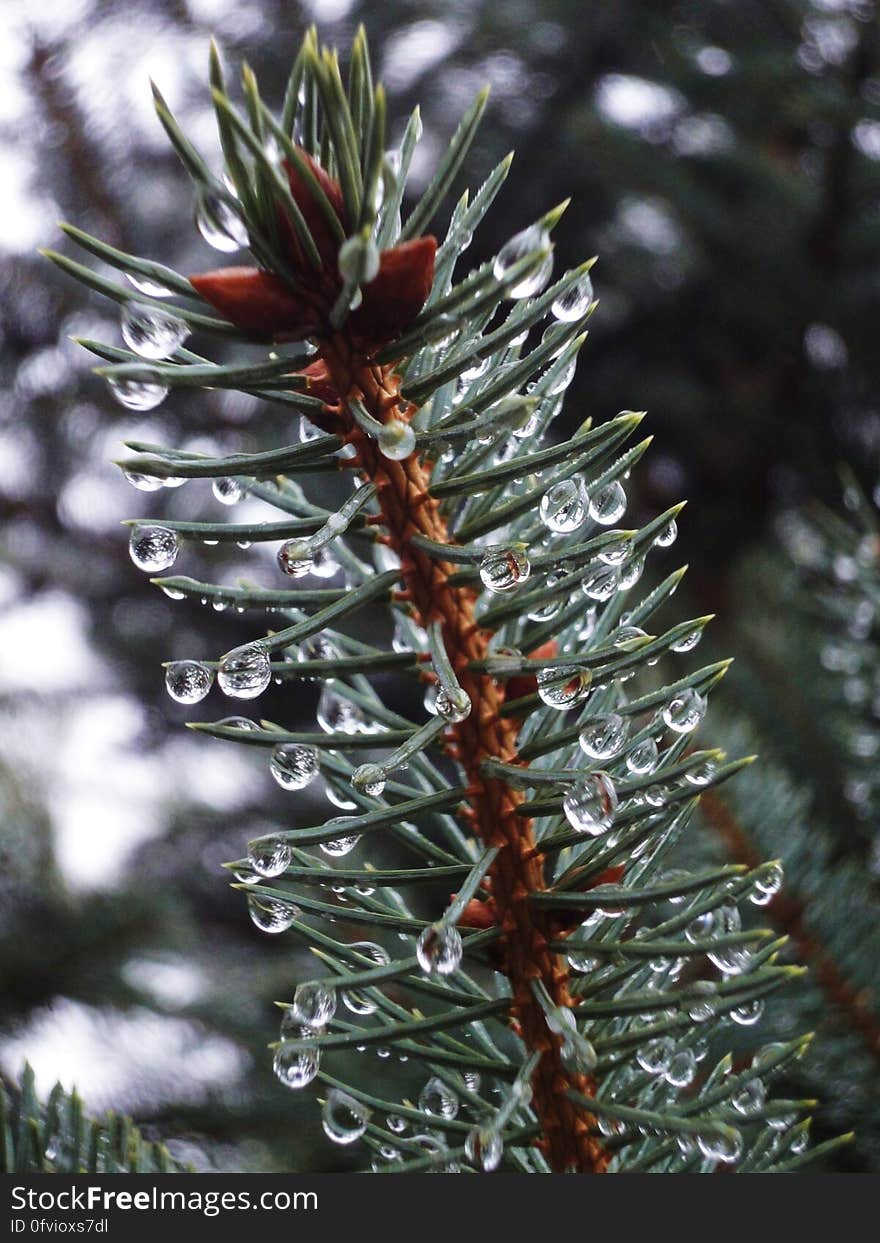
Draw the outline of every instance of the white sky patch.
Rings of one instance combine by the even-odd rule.
[[[730,149],[735,144],[735,135],[728,123],[717,114],[700,114],[683,117],[675,126],[673,140],[674,149],[677,154],[685,156],[706,156]]]
[[[354,0],[305,0],[304,6],[308,11],[313,20],[317,22],[332,22],[340,20],[348,16],[354,6]]]
[[[724,49],[716,46],[707,46],[700,49],[695,57],[698,67],[708,76],[716,77],[723,76],[729,72],[732,67],[732,58]]]
[[[855,147],[863,154],[873,160],[880,160],[880,122],[865,118],[856,123],[852,131],[852,140]]]
[[[59,693],[93,685],[95,678],[101,675],[102,667],[86,639],[86,611],[68,596],[58,590],[49,590],[0,615],[0,688],[0,693],[29,692]]]
[[[846,367],[848,359],[847,345],[841,335],[830,325],[822,323],[815,323],[808,326],[804,335],[804,349],[809,360],[817,369],[828,370]]]
[[[677,91],[655,82],[632,75],[608,74],[600,79],[595,88],[595,100],[598,110],[609,120],[626,128],[642,131],[673,120],[684,111],[685,101]]]
[[[0,183],[3,187],[3,227],[0,233],[0,253],[14,254],[29,253],[45,242],[60,214],[59,206],[51,198],[38,196],[34,182],[34,168],[31,156],[24,151],[15,149],[12,145],[7,144],[0,149]]]
[[[680,229],[662,201],[651,199],[632,199],[624,200],[617,212],[616,227],[627,240],[657,254],[666,255],[673,253],[684,243]]]
[[[129,500],[132,490],[120,472],[114,467],[112,472],[107,469],[75,473],[63,486],[57,502],[58,514],[65,526],[96,532],[119,532],[120,514]]]
[[[175,30],[158,16],[142,12],[137,15],[136,38],[133,34],[131,14],[109,17],[86,30],[69,49],[66,78],[76,90],[81,106],[100,135],[115,143],[142,144],[164,153],[168,148],[167,138],[155,114],[149,80],[154,80],[172,110],[179,113],[184,130],[190,129],[185,104],[195,96],[195,84],[203,80],[207,61],[207,50],[202,32]],[[120,128],[117,121],[120,115],[125,115],[125,126]]]
[[[38,1094],[45,1097],[57,1080],[68,1090],[77,1089],[91,1113],[113,1108],[131,1113],[172,1101],[198,1103],[235,1084],[250,1064],[249,1056],[231,1041],[208,1032],[199,1024],[160,1015],[138,1008],[123,1012],[91,1007],[61,997],[34,1015],[29,1024],[0,1044],[0,1066],[10,1077],[18,1077],[26,1060],[34,1069]]]
[[[58,862],[68,882],[76,889],[110,887],[123,878],[127,861],[135,848],[161,831],[164,822],[159,810],[165,782],[156,779],[163,771],[155,755],[139,751],[138,739],[143,727],[142,710],[134,700],[120,695],[101,695],[70,706],[65,714],[61,736],[53,742],[53,768],[46,795],[55,831]]]
[[[135,958],[126,963],[122,972],[124,978],[132,987],[151,994],[157,1003],[170,1009],[178,1009],[192,1004],[205,996],[208,982],[204,972],[192,963],[179,956],[162,959],[146,958]]]
[[[423,20],[414,23],[402,30],[391,35],[387,42],[380,77],[391,90],[402,91],[412,85],[425,72],[440,62],[458,46],[462,35],[452,23],[430,20]]]

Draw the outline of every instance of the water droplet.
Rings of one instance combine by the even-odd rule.
[[[620,577],[620,570],[615,566],[596,561],[590,565],[581,583],[581,588],[584,594],[590,598],[600,602],[606,601],[612,597],[618,589]]]
[[[730,1010],[730,1018],[737,1024],[741,1026],[751,1026],[757,1023],[760,1019],[763,1012],[764,1005],[762,1000],[757,999]]]
[[[692,986],[691,995],[685,997],[682,1002],[682,1008],[693,1022],[698,1023],[706,1022],[717,1014],[717,987],[713,981],[697,981]]]
[[[626,764],[629,771],[637,775],[643,775],[654,771],[658,763],[659,755],[657,743],[653,738],[646,738],[636,745],[628,754],[626,758]]]
[[[669,1037],[660,1037],[650,1041],[644,1046],[637,1050],[636,1059],[640,1067],[649,1074],[656,1075],[665,1075],[669,1067],[675,1048],[674,1041]]]
[[[635,585],[639,580],[644,572],[646,561],[645,555],[638,557],[632,557],[620,567],[617,591],[624,591]]]
[[[352,785],[363,793],[376,798],[383,793],[387,780],[385,770],[375,763],[367,763],[358,767],[354,772],[351,779]]]
[[[442,1080],[437,1077],[431,1077],[423,1087],[418,1098],[418,1106],[425,1114],[452,1121],[457,1115],[459,1110],[459,1099],[455,1092]]]
[[[363,712],[356,704],[336,693],[330,685],[325,684],[322,689],[317,708],[316,716],[319,726],[328,733],[338,732],[352,735],[362,731],[365,723]]]
[[[695,1077],[697,1068],[696,1057],[691,1049],[682,1049],[672,1055],[663,1077],[670,1084],[675,1087],[684,1087],[690,1084]]]
[[[480,359],[476,359],[467,367],[462,370],[459,378],[465,388],[475,381],[483,377],[489,370],[491,359],[488,357]]]
[[[386,1125],[389,1130],[396,1134],[404,1133],[408,1128],[408,1123],[406,1119],[397,1115],[389,1114],[386,1119]]]
[[[228,477],[215,478],[212,484],[212,491],[215,498],[221,503],[227,505],[232,505],[238,502],[243,497],[243,489],[235,478]]]
[[[158,360],[167,358],[175,352],[191,333],[183,319],[161,309],[138,303],[128,303],[123,306],[121,317],[121,330],[124,341],[133,352],[144,358]]]
[[[557,710],[566,711],[585,698],[592,682],[592,675],[589,669],[572,666],[556,666],[537,671],[538,696],[544,704]]]
[[[751,952],[747,946],[728,946],[721,948],[707,950],[707,957],[726,975],[739,974],[747,968],[751,960]],[[741,916],[735,903],[726,903],[715,911],[713,933],[721,937],[732,936],[741,931]]]
[[[342,857],[350,853],[360,840],[360,834],[342,834],[337,838],[321,843],[320,848],[323,853],[331,857]],[[326,827],[333,826],[342,826],[357,818],[350,816],[341,816],[333,818],[326,822]]]
[[[293,578],[300,578],[312,572],[313,564],[313,551],[308,539],[292,539],[283,544],[278,551],[277,556],[278,563],[283,572]]]
[[[393,419],[383,425],[377,437],[377,444],[383,456],[391,460],[402,460],[408,457],[416,450],[416,433],[409,423],[397,419]]]
[[[602,525],[611,525],[620,520],[626,510],[627,500],[625,490],[619,481],[613,481],[600,489],[592,495],[589,507],[590,517],[596,522]]]
[[[689,733],[696,729],[706,712],[707,702],[694,688],[688,687],[678,692],[665,707],[662,714],[665,724],[676,733],[683,734]]]
[[[341,810],[350,811],[356,810],[357,804],[353,801],[343,796],[339,792],[330,782],[326,782],[324,791],[327,798],[334,806]]]
[[[353,990],[347,990],[342,992],[342,999],[345,1006],[349,1011],[359,1016],[369,1016],[377,1011],[377,1003],[371,999],[367,993]]]
[[[556,298],[551,307],[551,312],[554,317],[562,322],[573,322],[581,318],[585,313],[593,300],[593,288],[589,273],[584,273],[578,280]]]
[[[499,251],[494,261],[493,273],[497,281],[503,280],[514,266],[533,252],[550,247],[549,235],[538,223],[512,236]],[[540,263],[537,269],[521,280],[508,291],[507,296],[514,299],[532,297],[543,289],[552,274],[553,256],[550,252],[544,261]]]
[[[176,601],[182,600],[186,598],[186,593],[181,590],[167,586],[163,586],[162,589],[163,593],[169,598]]]
[[[165,527],[149,525],[139,525],[132,529],[129,542],[129,550],[132,562],[141,570],[152,573],[170,568],[176,560],[180,547],[180,541],[177,533]]]
[[[594,1047],[588,1039],[573,1029],[565,1035],[560,1053],[564,1064],[568,1069],[582,1073],[590,1073],[597,1064],[598,1058]]]
[[[158,298],[172,296],[173,290],[151,278],[138,273],[126,272],[126,277],[130,284],[139,292],[146,296]]]
[[[546,391],[548,396],[557,396],[565,391],[573,378],[576,370],[576,359],[572,357],[567,364],[561,366],[550,381]]]
[[[268,655],[260,644],[254,642],[232,650],[221,659],[217,678],[221,691],[228,696],[243,699],[253,699],[265,692],[271,681],[271,669]]]
[[[472,707],[470,698],[464,690],[460,688],[451,694],[441,686],[437,691],[433,706],[435,714],[454,724],[462,722],[470,715]]]
[[[320,1064],[320,1052],[318,1048],[290,1048],[282,1044],[276,1051],[273,1060],[273,1069],[276,1076],[283,1085],[294,1090],[301,1089],[313,1081],[317,1075]]]
[[[250,731],[258,731],[261,727],[251,719],[240,716],[232,716],[220,720],[218,724],[225,727],[245,730]]]
[[[618,753],[625,744],[629,730],[629,720],[615,713],[610,713],[597,716],[591,719],[579,735],[579,744],[584,753],[595,759],[606,759]]]
[[[456,927],[442,923],[431,924],[421,932],[417,945],[417,958],[421,969],[427,974],[449,975],[458,969],[462,959],[463,947],[461,936]]]
[[[597,554],[598,559],[607,565],[620,566],[629,558],[633,545],[633,537],[629,532],[623,531],[610,532],[604,537],[607,541]]]
[[[755,878],[753,890],[749,896],[752,903],[758,906],[767,906],[781,888],[784,878],[783,866],[778,861],[770,864],[766,864]]]
[[[742,1155],[742,1139],[739,1132],[730,1127],[726,1127],[722,1130],[717,1131],[708,1131],[698,1134],[697,1143],[700,1150],[707,1159],[720,1161],[724,1163],[733,1163]]]
[[[343,1004],[352,1012],[360,1016],[365,1016],[375,1013],[378,1004],[364,991],[347,990],[342,993]],[[391,960],[387,950],[373,941],[352,942],[348,948],[371,961],[378,966],[387,966]],[[383,1058],[389,1056],[389,1051],[380,1049],[376,1052]]]
[[[146,492],[152,492],[161,489],[163,485],[163,481],[160,477],[147,475],[127,470],[123,470],[124,477],[129,484],[139,490]]]
[[[685,936],[690,943],[696,944],[706,939],[712,932],[714,925],[714,912],[706,911],[695,917],[687,926],[685,930]]]
[[[291,848],[282,840],[276,837],[264,837],[251,842],[248,849],[248,859],[254,870],[261,876],[265,878],[273,878],[282,874],[290,863],[292,858]]]
[[[213,248],[224,253],[232,253],[247,246],[249,240],[246,227],[235,211],[220,195],[208,191],[200,194],[197,198],[195,220],[196,225],[204,240]]]
[[[426,1157],[441,1158],[447,1153],[447,1145],[441,1137],[435,1134],[422,1134],[413,1136],[412,1143],[418,1146]],[[436,1172],[457,1173],[459,1168],[455,1163],[448,1162],[444,1163],[438,1162],[433,1169],[425,1172]]]
[[[345,1092],[334,1088],[329,1091],[322,1109],[322,1125],[325,1133],[332,1142],[342,1145],[347,1145],[356,1142],[364,1133],[372,1111],[364,1104]]]
[[[308,745],[286,743],[275,746],[272,751],[269,766],[271,775],[282,789],[293,791],[304,789],[317,777],[319,770],[318,752]]]
[[[766,1090],[763,1082],[759,1077],[748,1081],[731,1096],[731,1103],[736,1111],[746,1116],[758,1112],[763,1109],[766,1098]]]
[[[138,411],[146,411],[157,407],[167,395],[169,387],[158,381],[108,378],[108,384],[115,399],[126,408]]]
[[[211,669],[198,661],[184,660],[172,663],[166,670],[165,681],[167,692],[176,701],[183,704],[194,704],[205,698],[212,686],[214,675]]]
[[[488,1127],[474,1127],[468,1134],[465,1141],[465,1153],[469,1162],[477,1168],[487,1172],[492,1172],[499,1166],[503,1153],[503,1141],[497,1131]]]
[[[677,653],[685,653],[691,651],[699,643],[702,636],[702,631],[698,629],[685,635],[675,643],[671,645],[670,650]]]
[[[314,552],[311,571],[312,575],[318,578],[329,579],[339,572],[340,566],[327,547],[321,547]]]
[[[568,789],[563,801],[563,809],[567,820],[576,832],[597,836],[606,831],[611,826],[618,803],[618,799],[614,784],[609,774],[600,770],[577,782]]]
[[[654,543],[659,547],[670,547],[675,541],[678,534],[677,521],[673,518],[662,528],[655,538]]]
[[[574,531],[584,523],[588,515],[589,499],[580,478],[562,480],[552,485],[542,497],[540,504],[540,517],[546,527],[555,533],[568,533]]]
[[[496,547],[488,550],[480,561],[479,571],[480,577],[485,587],[494,593],[500,593],[509,591],[528,579],[530,572],[530,562],[524,551],[519,548]]]
[[[705,760],[692,767],[686,772],[685,777],[688,782],[696,786],[703,786],[709,784],[715,776],[716,770],[716,764],[711,760]]]
[[[247,896],[248,910],[251,920],[258,929],[269,934],[278,934],[287,930],[298,916],[298,909],[294,904],[251,894]]]

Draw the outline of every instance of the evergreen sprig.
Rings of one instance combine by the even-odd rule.
[[[57,1083],[43,1104],[37,1096],[33,1069],[26,1064],[20,1086],[8,1090],[0,1083],[0,1172],[7,1174],[40,1174],[177,1173],[186,1168],[174,1160],[163,1144],[145,1141],[129,1118],[111,1113],[99,1120],[90,1119],[85,1113],[82,1100],[75,1092],[66,1092]]]
[[[641,588],[647,558],[675,541],[678,506],[640,526],[618,526],[627,509],[626,480],[650,442],[627,445],[643,416],[626,412],[556,445],[549,439],[595,307],[588,262],[551,282],[556,207],[511,240],[491,262],[461,276],[457,263],[508,174],[509,158],[455,204],[443,243],[428,235],[461,170],[487,99],[483,91],[466,114],[422,196],[403,219],[406,176],[422,126],[414,113],[398,150],[387,151],[385,94],[374,84],[363,31],[356,37],[348,76],[310,30],[295,61],[280,120],[268,112],[246,67],[243,111],[229,97],[218,52],[211,51],[211,84],[228,176],[218,179],[156,93],[157,113],[193,182],[203,236],[227,253],[247,244],[256,264],[185,278],[66,227],[67,237],[135,283],[112,282],[59,254],[50,258],[122,307],[125,348],[86,342],[123,405],[146,410],[175,388],[236,388],[300,415],[303,442],[261,454],[212,458],[139,443],[121,466],[139,487],[209,477],[226,501],[248,494],[276,507],[279,522],[240,524],[165,522],[132,527],[132,557],[169,595],[280,613],[286,624],[221,657],[170,664],[167,685],[177,700],[197,703],[216,681],[231,698],[255,699],[274,677],[322,682],[317,731],[240,717],[194,727],[219,739],[268,748],[274,778],[292,792],[321,777],[342,816],[265,833],[230,868],[260,930],[293,935],[315,952],[317,972],[284,1001],[274,1070],[289,1089],[318,1082],[327,1135],[343,1145],[361,1139],[381,1171],[456,1170],[713,1172],[791,1170],[806,1161],[806,1103],[769,1098],[768,1085],[805,1051],[802,1038],[761,1048],[732,1065],[728,1024],[754,1024],[766,999],[800,972],[778,962],[779,939],[741,929],[740,903],[764,903],[780,885],[780,865],[670,868],[670,855],[692,820],[699,798],[744,765],[692,742],[724,663],[685,671],[674,664],[697,644],[708,617],[670,624],[663,616],[684,570]],[[345,586],[313,590],[235,587],[164,575],[187,540],[281,540],[279,568],[292,578],[342,573]],[[265,356],[219,363],[183,347],[189,332],[266,346]],[[426,691],[427,715],[411,721],[389,705],[372,675],[393,669],[398,686]],[[349,632],[363,608],[382,609],[395,630],[393,650]],[[329,473],[354,482],[351,498],[331,512],[305,492]],[[379,843],[394,863],[373,866],[368,854]]]

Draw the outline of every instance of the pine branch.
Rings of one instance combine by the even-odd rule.
[[[783,888],[767,903],[766,913],[775,926],[795,943],[800,957],[812,968],[813,976],[825,993],[834,1011],[846,1017],[861,1037],[866,1049],[876,1060],[880,1061],[880,1021],[868,1003],[862,991],[853,986],[828,946],[823,944],[805,922],[806,910],[804,904]],[[714,791],[706,791],[701,798],[701,809],[704,816],[721,838],[730,857],[749,868],[756,867],[761,859],[753,842],[722,797]]]
[[[772,865],[664,871],[703,794],[746,766],[715,748],[688,749],[726,662],[663,680],[668,665],[695,646],[709,617],[654,626],[684,571],[641,589],[647,558],[675,541],[680,504],[635,529],[618,527],[627,507],[625,480],[650,443],[625,446],[643,416],[626,412],[557,446],[547,442],[595,308],[590,260],[552,282],[552,232],[565,203],[512,237],[491,262],[455,283],[457,261],[507,175],[504,160],[475,194],[458,198],[442,245],[424,231],[453,186],[486,100],[479,95],[404,226],[398,215],[419,126],[414,114],[399,152],[384,153],[385,95],[373,82],[363,34],[356,38],[347,83],[337,59],[310,30],[294,65],[281,119],[274,121],[248,68],[243,113],[229,102],[218,52],[212,50],[210,83],[233,192],[218,184],[157,93],[158,115],[194,184],[202,234],[224,252],[248,244],[256,264],[192,276],[192,291],[221,318],[194,310],[177,277],[147,301],[59,255],[64,270],[122,306],[127,350],[86,342],[122,404],[147,410],[179,388],[228,388],[255,393],[301,415],[303,443],[253,455],[208,457],[140,444],[122,465],[137,487],[211,477],[221,500],[251,494],[282,513],[277,523],[170,522],[132,526],[131,557],[171,597],[282,611],[286,623],[221,656],[169,663],[165,680],[174,699],[194,705],[216,684],[231,699],[255,700],[271,682],[321,681],[317,732],[239,716],[194,726],[217,739],[268,750],[271,776],[292,793],[321,777],[344,814],[312,826],[288,821],[257,838],[229,869],[260,931],[297,936],[315,952],[322,973],[286,1001],[273,1066],[287,1088],[325,1082],[324,1131],[339,1143],[361,1138],[390,1167],[536,1171],[773,1169],[798,1158],[804,1105],[766,1100],[767,1085],[805,1046],[759,1049],[742,1082],[725,1059],[704,1070],[705,1038],[757,1017],[765,997],[796,979],[800,969],[777,965],[778,939],[741,930],[738,903],[778,885]],[[294,583],[288,590],[206,583],[167,573],[190,538],[217,541],[279,540],[278,569]],[[397,1092],[391,1070],[380,1088],[330,1075],[325,1062],[358,1046],[402,1058],[399,1115],[373,1117]],[[193,329],[267,347],[266,358],[217,363],[183,346]],[[384,672],[426,697],[427,720],[408,719],[382,697]],[[72,239],[130,277],[160,270],[71,230]],[[330,472],[356,489],[335,511],[308,498],[305,487]],[[338,864],[361,844],[392,850],[392,864]],[[298,579],[342,571],[345,586],[299,590]],[[413,1061],[431,1073],[414,1107],[408,1094]],[[371,635],[376,615],[394,624],[393,652]],[[305,340],[310,356],[277,354],[278,343]],[[377,941],[347,941],[365,927]],[[425,1134],[403,1134],[419,1118]]]
[[[174,1161],[164,1145],[145,1141],[129,1118],[111,1114],[100,1120],[91,1120],[85,1115],[82,1102],[77,1093],[67,1093],[57,1083],[44,1105],[37,1099],[33,1069],[26,1064],[20,1086],[8,1089],[0,1083],[0,1171],[4,1174],[82,1174],[131,1173],[165,1174],[185,1171],[185,1167]]]

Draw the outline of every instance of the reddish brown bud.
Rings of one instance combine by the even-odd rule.
[[[355,337],[372,344],[389,341],[402,332],[415,318],[424,305],[432,286],[437,243],[433,236],[428,235],[403,243],[381,253],[379,271],[374,280],[363,287],[361,304],[349,319],[351,330]]]
[[[298,373],[307,380],[307,393],[321,400],[327,405],[337,405],[339,401],[339,396],[330,378],[326,363],[321,359],[317,359]]]
[[[486,929],[496,926],[497,921],[493,904],[474,898],[468,903],[458,921],[458,925],[462,927],[481,929]]]
[[[249,336],[264,340],[296,340],[315,331],[320,323],[315,310],[290,290],[286,284],[274,274],[252,267],[230,267],[192,276],[190,282],[196,291],[218,311]]]
[[[338,245],[337,240],[322,204],[316,200],[310,185],[293,164],[286,160],[283,163],[287,175],[291,194],[299,209],[325,265],[335,270]],[[343,198],[339,183],[328,174],[319,163],[301,148],[297,148],[299,156],[308,167],[323,191],[345,230],[345,224]],[[292,224],[285,218],[283,222],[288,235],[288,243],[291,254],[297,264],[301,266],[305,265],[304,255]]]

